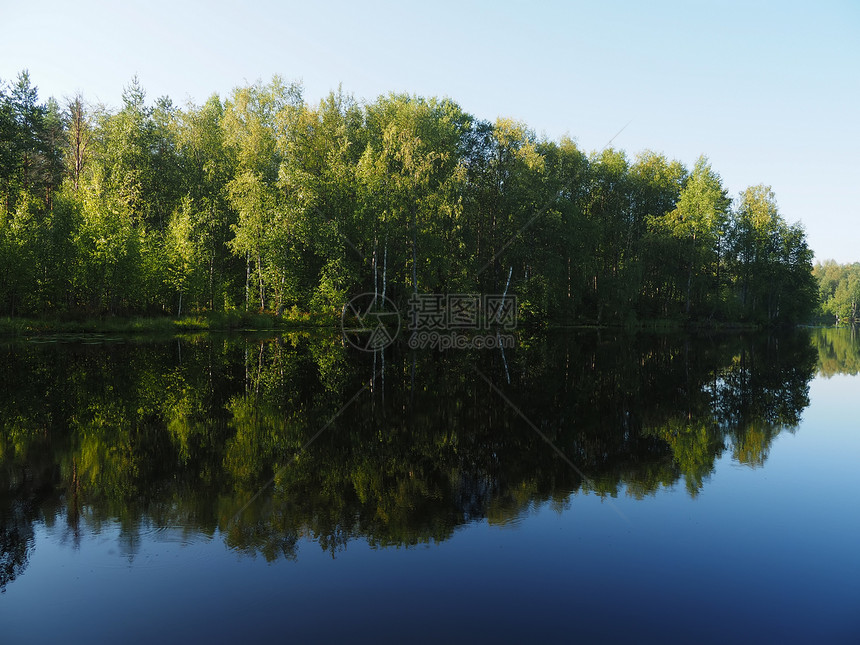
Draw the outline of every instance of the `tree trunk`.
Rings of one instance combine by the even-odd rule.
[[[412,267],[413,289],[413,293],[417,295],[417,226],[417,215],[413,206],[412,213]]]
[[[378,295],[378,273],[377,269],[378,265],[377,256],[378,246],[378,242],[376,238],[374,238],[373,252],[372,261],[372,267],[374,290],[374,299],[373,301],[375,305]]]
[[[387,284],[387,236],[384,249],[383,268],[383,275],[382,296],[384,300],[386,296]]]
[[[258,251],[257,260],[259,282],[260,304],[260,308],[261,310],[265,309],[265,303],[264,286],[261,257]]]
[[[249,252],[246,252],[246,266],[245,289],[244,308],[246,312],[249,306],[250,272],[250,256]]]
[[[690,312],[691,302],[691,292],[692,272],[693,274],[692,265],[692,261],[689,268],[687,278],[686,295],[686,302],[685,311],[688,316]]]

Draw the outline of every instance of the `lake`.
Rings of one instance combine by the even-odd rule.
[[[860,407],[860,335],[850,328],[799,330],[778,335],[728,334],[694,336],[596,331],[529,335],[520,329],[515,348],[459,351],[412,350],[400,343],[377,353],[356,351],[336,334],[205,335],[163,340],[98,336],[46,337],[0,345],[0,639],[3,643],[336,641],[371,642],[860,642]]]

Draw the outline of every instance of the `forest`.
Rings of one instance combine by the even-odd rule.
[[[773,191],[765,185],[751,186],[733,199],[704,155],[690,167],[647,150],[632,158],[612,147],[586,153],[569,137],[554,141],[538,136],[523,123],[501,117],[493,123],[470,115],[452,100],[393,94],[362,103],[339,89],[314,106],[305,101],[302,86],[278,78],[237,87],[229,96],[180,107],[164,96],[151,103],[136,76],[125,89],[119,109],[87,103],[83,96],[42,101],[27,71],[0,86],[0,316],[176,316],[228,311],[336,313],[353,294],[382,291],[400,305],[413,293],[511,293],[517,296],[521,320],[533,323],[627,325],[650,321],[713,324],[736,322],[770,326],[802,322],[816,311],[819,291],[803,229],[781,217]]]
[[[860,303],[860,263],[840,264],[832,260],[814,265],[813,273],[818,283],[821,314],[831,322],[844,323],[854,323],[860,320],[860,313],[857,308]]]

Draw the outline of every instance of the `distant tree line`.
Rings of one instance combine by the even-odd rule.
[[[814,275],[818,282],[821,315],[829,319],[844,323],[853,323],[860,320],[860,271],[860,263],[844,264],[839,264],[832,260],[828,260],[822,263],[816,263],[814,270]]]
[[[338,90],[313,107],[304,101],[301,87],[278,79],[237,88],[225,101],[214,95],[203,104],[178,107],[165,97],[150,105],[136,77],[125,90],[119,110],[87,105],[82,97],[42,103],[26,71],[14,82],[0,85],[0,315],[181,313],[237,309],[335,311],[353,294],[375,290],[402,304],[413,292],[516,293],[524,319],[613,324],[659,319],[784,324],[812,315],[818,295],[804,231],[781,218],[771,189],[753,185],[732,201],[706,158],[698,159],[692,169],[649,150],[632,159],[612,148],[586,154],[569,138],[553,141],[539,138],[523,124],[504,118],[492,123],[472,117],[451,100],[391,94],[363,104]]]

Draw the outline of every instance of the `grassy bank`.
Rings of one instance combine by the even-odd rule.
[[[84,333],[135,334],[171,334],[204,331],[283,330],[317,327],[335,327],[340,319],[335,314],[314,314],[290,312],[282,316],[270,313],[230,311],[188,316],[180,318],[162,317],[124,317],[114,316],[74,319],[46,318],[0,318],[0,336],[31,336],[45,334]]]
[[[187,316],[180,318],[161,316],[148,317],[140,316],[131,317],[111,316],[84,318],[62,318],[54,317],[36,318],[0,317],[0,337],[19,336],[33,336],[53,334],[151,334],[166,335],[210,331],[252,331],[289,330],[313,328],[338,328],[341,318],[336,312],[319,314],[290,311],[281,316],[268,312],[254,312],[230,311]],[[737,322],[698,321],[693,322],[676,319],[656,319],[624,324],[604,323],[600,325],[584,322],[566,324],[559,321],[546,321],[540,324],[522,322],[521,328],[544,329],[552,331],[598,329],[622,329],[629,331],[683,332],[698,331],[752,331],[762,329],[761,325]]]

